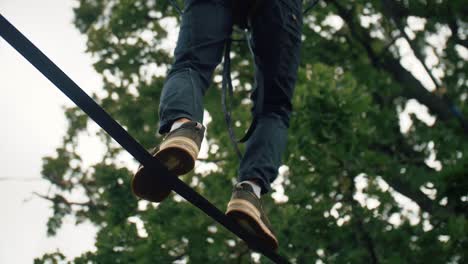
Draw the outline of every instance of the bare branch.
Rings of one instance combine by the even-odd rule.
[[[48,201],[55,202],[61,202],[66,204],[70,206],[72,205],[85,206],[92,206],[92,203],[88,202],[75,202],[69,201],[62,196],[61,195],[57,195],[53,197],[40,194],[36,192],[33,192],[33,194],[43,199],[50,200]]]

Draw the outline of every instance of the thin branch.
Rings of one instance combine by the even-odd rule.
[[[400,32],[400,33],[407,42],[412,50],[414,55],[419,61],[434,84],[436,88],[434,94],[438,95],[447,105],[450,109],[450,111],[458,120],[462,126],[468,136],[468,121],[455,106],[453,101],[447,94],[447,88],[445,84],[437,79],[427,65],[420,51],[415,46],[414,41],[411,41],[409,37],[404,30],[403,24],[402,20],[407,16],[402,16],[395,12],[395,1],[382,0],[383,4],[391,8],[386,9],[386,13],[390,18],[390,20]],[[458,28],[457,21],[452,17],[449,21],[449,26],[452,31],[457,30],[454,32],[452,32],[452,37],[458,38],[457,32]]]
[[[72,205],[85,206],[90,206],[93,205],[89,202],[73,202],[69,201],[62,196],[61,195],[57,195],[53,197],[48,196],[40,194],[36,192],[33,192],[33,194],[43,199],[50,200],[48,201],[55,202],[62,202],[70,206]]]
[[[28,178],[24,178],[8,177],[0,177],[0,181],[21,181],[25,182],[38,181],[45,180],[42,178],[38,178],[34,177]]]
[[[333,0],[329,0],[336,8],[339,14],[347,24],[352,34],[358,41],[366,51],[370,60],[371,60],[372,64],[373,65],[377,67],[379,66],[379,59],[375,52],[374,51],[371,46],[371,42],[369,41],[369,37],[361,34],[360,33],[353,22],[352,8],[351,11],[347,9],[337,1]]]
[[[439,90],[441,85],[440,81],[435,78],[435,77],[425,62],[423,56],[419,50],[415,46],[414,42],[410,39],[408,35],[405,31],[403,26],[402,17],[398,16],[394,11],[393,13],[393,8],[388,8],[387,12],[390,18],[390,22],[394,24],[396,28],[400,31],[401,36],[406,40],[413,52],[415,56],[420,62],[431,79],[436,87],[437,90]],[[384,4],[392,1],[382,1]]]

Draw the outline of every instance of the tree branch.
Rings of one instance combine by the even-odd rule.
[[[36,192],[33,192],[33,194],[41,198],[48,200],[52,202],[61,202],[66,204],[67,205],[72,206],[70,205],[87,206],[92,206],[92,203],[88,202],[73,202],[69,201],[62,196],[61,195],[57,195],[53,197],[48,196],[40,194]]]
[[[404,30],[403,21],[406,16],[401,16],[397,13],[392,11],[397,9],[393,6],[397,3],[394,1],[382,0],[383,5],[390,7],[383,11],[390,17],[390,21],[394,23],[396,28],[400,31],[400,33],[409,45],[415,56],[419,61],[424,68],[426,72],[433,82],[436,87],[434,93],[440,96],[443,101],[447,104],[449,108],[452,108],[454,104],[452,99],[448,96],[446,92],[447,90],[445,85],[435,78],[431,71],[425,62],[424,58],[420,51],[411,40]],[[448,22],[452,33],[451,38],[459,39],[457,34],[458,26],[455,18],[451,17]],[[464,129],[468,134],[468,123],[466,119],[458,113],[454,113],[454,109],[451,109],[451,114],[455,116],[459,121]],[[449,5],[446,9],[450,10]]]
[[[395,81],[403,86],[402,92],[401,96],[408,98],[415,98],[421,103],[427,106],[432,113],[438,116],[440,120],[446,121],[455,118],[460,122],[462,127],[468,136],[468,122],[459,114],[454,111],[452,105],[446,100],[441,98],[430,92],[408,71],[402,66],[399,60],[394,58],[388,51],[378,56],[370,44],[378,40],[371,38],[366,29],[362,28],[353,15],[352,10],[349,10],[345,7],[335,0],[329,0],[337,10],[339,16],[345,21],[349,28],[353,37],[366,51],[370,60],[374,66],[385,71],[391,75]]]

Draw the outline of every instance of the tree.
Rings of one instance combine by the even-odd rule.
[[[468,168],[467,113],[467,6],[462,0],[418,1],[339,1],[323,1],[304,17],[302,60],[295,97],[288,147],[279,181],[289,199],[278,201],[267,199],[269,214],[279,238],[281,251],[296,263],[313,263],[319,260],[329,263],[463,263],[467,261]],[[76,150],[79,134],[87,132],[90,121],[80,109],[71,106],[65,113],[70,124],[55,157],[45,157],[42,174],[57,191],[43,198],[50,200],[55,212],[48,221],[48,234],[53,235],[59,230],[64,216],[73,215],[78,223],[89,220],[98,227],[95,252],[88,252],[72,261],[77,263],[169,263],[187,259],[190,263],[247,263],[252,256],[244,244],[193,207],[175,196],[160,204],[144,204],[131,194],[129,183],[133,172],[117,163],[115,158],[123,151],[105,133],[98,133],[107,149],[102,161],[90,167],[84,167]],[[162,48],[168,36],[167,22],[179,22],[179,14],[165,1],[123,0],[119,1],[80,0],[75,12],[75,26],[88,37],[87,50],[96,58],[95,69],[103,76],[105,96],[93,96],[101,105],[140,142],[148,149],[159,143],[161,137],[155,136],[157,104],[164,77],[150,72],[156,67],[168,68],[171,62],[171,52]],[[208,157],[199,163],[215,165],[215,170],[189,173],[182,178],[221,209],[229,199],[231,181],[236,176],[237,160],[220,112],[220,84],[216,81],[206,95],[205,106],[212,119],[208,127]],[[240,122],[235,129],[239,135],[248,127],[250,118],[249,108],[244,103],[252,88],[253,68],[245,44],[233,46],[232,75],[237,83],[233,102],[236,106],[233,114]],[[407,103],[418,101],[437,121],[428,125],[412,113],[410,129],[403,131],[399,124],[399,116]],[[420,64],[423,70],[416,74],[403,66],[408,58]],[[70,201],[70,192],[83,192],[87,198],[85,202]],[[35,261],[42,264],[64,256],[54,252]],[[415,210],[409,212],[400,201],[406,197],[414,204]],[[428,75],[430,88],[420,77]],[[143,224],[145,232],[135,226],[140,220]],[[427,161],[435,157],[439,166]]]

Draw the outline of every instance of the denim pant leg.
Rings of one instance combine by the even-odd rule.
[[[282,156],[286,147],[287,137],[287,132],[289,125],[290,114],[292,110],[292,101],[299,63],[302,19],[301,0],[271,0],[262,7],[259,12],[252,20],[252,27],[254,50],[256,57],[258,74],[263,75],[264,100],[261,112],[257,119],[257,125],[246,146],[246,152],[241,162],[239,170],[239,181],[255,179],[262,184],[262,194],[270,191],[270,184],[276,179]],[[255,103],[258,94],[254,92],[252,98]]]
[[[203,121],[203,97],[211,82],[213,72],[215,68],[221,61],[225,40],[232,33],[232,18],[230,0],[186,0],[176,48],[174,54],[175,60],[169,72],[163,88],[160,100],[159,109],[160,124],[159,133],[163,134],[169,132],[171,126],[174,121],[184,117],[202,123]]]

